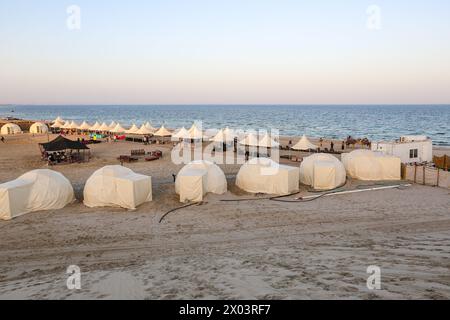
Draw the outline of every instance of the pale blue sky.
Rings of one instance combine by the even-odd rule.
[[[27,104],[55,104],[100,103],[104,104],[217,103],[299,103],[450,103],[450,2],[446,0],[416,1],[360,1],[240,0],[215,1],[211,0],[112,1],[100,0],[65,1],[43,0],[0,0],[0,103]],[[71,31],[66,27],[67,7],[73,3],[81,8],[81,30]],[[369,30],[366,26],[368,6],[374,4],[381,8],[381,31]]]

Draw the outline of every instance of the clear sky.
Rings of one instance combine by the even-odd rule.
[[[386,0],[327,0],[308,1],[294,0],[83,0],[64,1],[46,0],[0,0],[0,104],[178,104],[201,103],[231,104],[236,103],[286,104],[405,103],[450,103],[450,1],[446,0]],[[70,30],[67,26],[67,9],[72,4],[81,8],[81,30]],[[367,28],[369,16],[366,11],[370,5],[377,5],[381,10],[380,29]]]

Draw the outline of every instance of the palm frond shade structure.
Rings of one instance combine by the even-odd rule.
[[[292,147],[293,150],[305,151],[312,150],[310,149],[316,150],[318,147],[309,141],[305,134],[299,141],[299,142]]]
[[[172,136],[172,133],[164,127],[164,124],[160,129],[155,132],[154,135],[160,137],[168,137]]]

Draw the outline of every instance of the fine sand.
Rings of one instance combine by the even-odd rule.
[[[224,196],[208,195],[202,205],[189,207],[172,213],[160,224],[159,219],[166,211],[181,205],[175,192],[172,175],[182,167],[171,163],[169,146],[154,145],[150,146],[128,142],[93,145],[90,163],[66,165],[51,167],[66,176],[73,184],[78,201],[61,210],[31,213],[10,221],[0,221],[0,298],[65,299],[100,299],[123,298],[156,299],[368,299],[450,299],[450,197],[448,189],[416,185],[406,188],[327,197],[304,203],[283,203],[266,200],[243,202],[220,202],[224,199],[255,197],[238,190],[234,185],[234,177],[240,165],[220,165],[228,176],[229,192]],[[153,176],[153,202],[144,204],[134,211],[112,208],[87,208],[80,202],[85,181],[96,169],[109,164],[118,164],[117,156],[141,148],[164,151],[164,158],[158,161],[124,164],[135,172]],[[47,141],[47,136],[35,137],[26,134],[8,138],[6,144],[0,143],[0,183],[11,180],[32,169],[48,167],[40,158],[37,142]],[[70,264],[81,267],[81,290],[68,290],[66,269]],[[369,290],[366,285],[367,267],[372,265],[381,267],[381,290]],[[350,181],[347,188],[370,183]],[[436,150],[437,154],[448,153],[444,147]],[[302,187],[302,194],[308,194],[306,187]]]

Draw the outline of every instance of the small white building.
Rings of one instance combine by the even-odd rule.
[[[417,135],[415,136],[403,136],[398,140],[393,141],[389,142],[382,142],[372,143],[372,151],[377,151],[387,155],[395,156],[400,158],[402,163],[413,163],[432,162],[433,155],[432,154],[432,140],[426,136]]]

